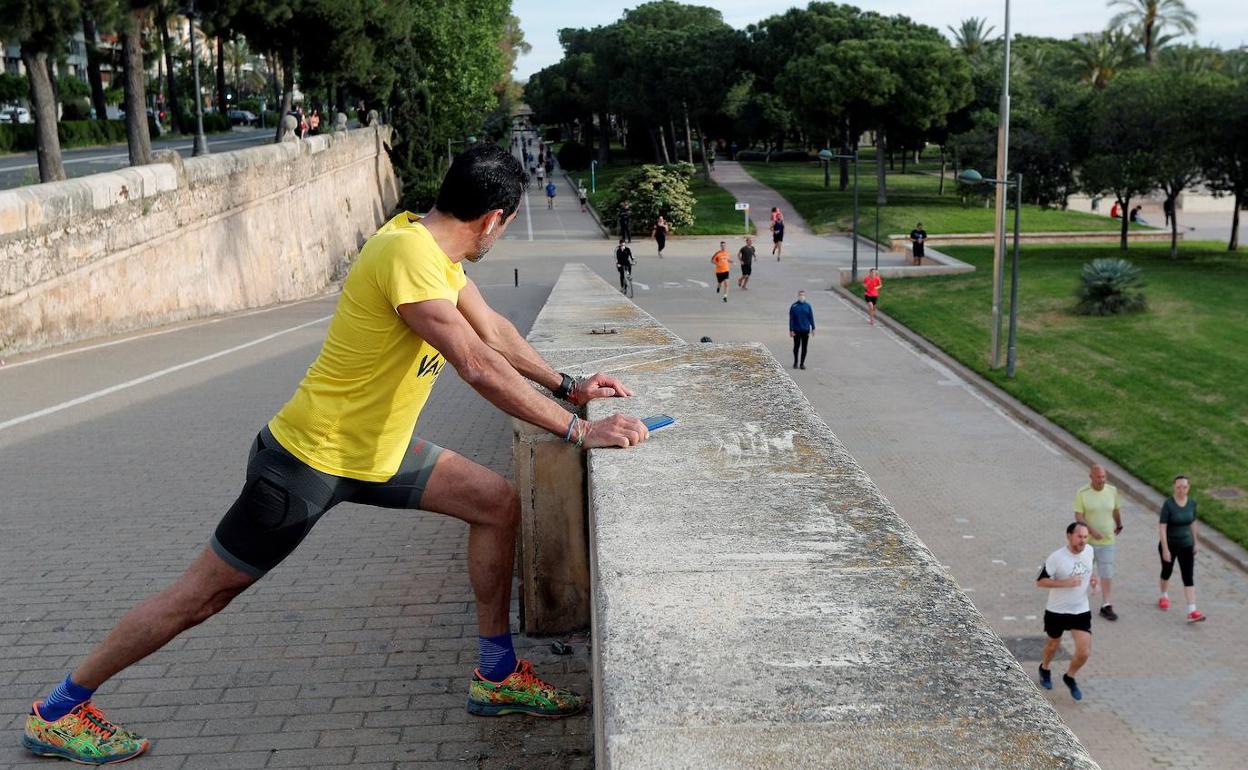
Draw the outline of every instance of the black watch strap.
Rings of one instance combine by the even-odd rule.
[[[576,384],[576,380],[565,373],[559,373],[562,379],[559,387],[552,392],[554,396],[562,400],[568,400],[569,397]]]

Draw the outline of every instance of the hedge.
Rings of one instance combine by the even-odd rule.
[[[126,141],[125,120],[68,120],[58,122],[58,132],[62,148],[66,149],[124,142]],[[0,152],[23,152],[36,150],[35,124],[0,124]]]

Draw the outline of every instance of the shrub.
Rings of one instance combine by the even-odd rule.
[[[592,151],[587,146],[575,141],[567,141],[559,148],[557,156],[560,167],[569,171],[580,171],[589,167],[592,159]]]
[[[63,148],[72,148],[126,142],[125,124],[124,120],[62,120],[58,125],[58,133]]]
[[[90,103],[85,99],[69,99],[63,101],[61,119],[66,121],[71,120],[89,120],[92,116],[92,111]]]
[[[1141,311],[1145,309],[1146,301],[1141,289],[1144,285],[1140,278],[1140,270],[1129,261],[1119,258],[1103,258],[1094,260],[1084,265],[1081,272],[1081,285],[1075,294],[1080,298],[1075,311],[1082,315],[1095,315],[1102,316]]]
[[[633,232],[648,233],[653,227],[660,213],[665,217],[673,234],[694,224],[693,207],[696,201],[689,189],[689,182],[694,172],[694,166],[683,162],[671,165],[641,165],[619,180],[598,199],[597,207],[605,223],[613,229],[616,225],[620,204],[627,199],[630,205]]]
[[[36,148],[35,127],[33,123],[27,124],[0,124],[0,152],[17,152],[32,151]]]

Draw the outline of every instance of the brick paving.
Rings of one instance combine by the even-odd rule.
[[[579,768],[592,766],[592,717],[557,720],[471,718],[464,711],[468,675],[476,660],[475,617],[465,564],[466,526],[448,517],[342,505],[322,520],[296,554],[222,613],[103,686],[97,700],[113,717],[153,738],[153,750],[134,767],[159,769],[295,767],[410,768]],[[0,434],[0,692],[1,768],[55,767],[55,762],[26,755],[17,742],[25,711],[134,604],[175,577],[204,543],[241,484],[247,448],[256,431],[286,397],[316,352],[324,327],[238,363],[229,359],[188,370],[194,374],[150,390],[145,386]],[[420,422],[421,435],[509,475],[509,420],[480,399],[447,367]],[[0,388],[20,390],[28,399],[57,388],[64,368],[125,369],[130,359],[150,355],[155,343],[136,342],[0,373]],[[587,645],[562,658],[550,652],[549,641],[517,638],[518,647],[554,682],[589,690]],[[493,302],[524,330],[539,311],[551,284],[529,282],[520,289],[486,288]],[[176,333],[184,346],[229,347],[215,341],[262,324],[283,327],[283,310],[267,316]],[[473,273],[486,285],[495,277],[485,265]],[[312,314],[332,311],[332,297]],[[497,269],[498,284],[512,272]]]

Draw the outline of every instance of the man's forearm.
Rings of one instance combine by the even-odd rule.
[[[556,390],[561,384],[561,375],[548,364],[545,360],[519,333],[511,323],[504,320],[499,323],[498,337],[490,346],[503,357],[512,368],[527,379],[552,391]]]
[[[492,404],[509,415],[546,430],[556,435],[562,435],[571,419],[571,415],[557,404],[536,392],[521,379],[518,373],[523,374],[512,362],[500,353],[487,348],[485,354],[470,364],[457,371],[465,381]],[[556,373],[555,378],[557,388],[559,377]]]

